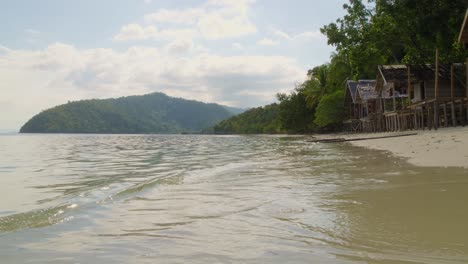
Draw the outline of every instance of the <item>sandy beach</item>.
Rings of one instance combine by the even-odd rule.
[[[407,159],[409,163],[419,166],[436,167],[459,167],[468,168],[468,127],[459,127],[455,128],[443,128],[436,131],[413,131],[419,135],[412,136],[358,141],[351,141],[352,145],[374,149],[388,151],[397,156]],[[347,139],[366,137],[376,137],[396,135],[406,133],[381,133],[377,134],[359,134],[343,136]]]

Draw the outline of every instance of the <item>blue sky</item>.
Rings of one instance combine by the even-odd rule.
[[[333,49],[319,31],[320,27],[334,21],[344,14],[342,6],[346,1],[278,0],[86,0],[75,1],[51,0],[32,1],[12,0],[1,2],[0,45],[0,130],[16,130],[33,115],[40,111],[71,100],[115,97],[159,91],[174,96],[241,107],[254,107],[274,102],[276,92],[286,92],[294,88],[295,83],[303,81],[308,68],[327,62]]]

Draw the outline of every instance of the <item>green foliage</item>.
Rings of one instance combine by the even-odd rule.
[[[414,64],[419,63],[434,63],[435,59],[435,49],[439,47],[440,51],[441,61],[446,62],[463,61],[467,54],[464,50],[454,48],[454,45],[457,41],[459,31],[468,5],[466,0],[421,0],[417,1],[399,0],[376,0],[376,8],[373,17],[374,32],[380,33],[375,35],[375,38],[380,38],[382,47],[396,51],[395,57],[400,57],[402,62]]]
[[[300,85],[300,89],[302,89],[306,99],[307,106],[310,108],[314,108],[320,101],[322,97],[326,94],[328,86],[328,79],[329,65],[325,64],[314,68],[308,71],[308,75],[309,79],[304,82],[304,83]]]
[[[468,55],[468,51],[457,43],[457,38],[467,7],[467,0],[423,0],[419,1],[397,0],[351,0],[343,6],[346,12],[344,17],[322,28],[321,32],[327,36],[329,44],[336,47],[337,53],[333,54],[328,66],[326,87],[317,90],[316,84],[310,85],[311,89],[307,89],[306,94],[315,103],[319,101],[316,111],[314,123],[320,128],[335,129],[339,128],[343,117],[343,97],[346,79],[374,79],[377,74],[376,70],[378,64],[393,64],[408,63],[412,64],[435,63],[435,49],[439,48],[442,62],[463,62]],[[312,75],[317,79],[317,75]]]
[[[321,128],[328,128],[334,130],[341,126],[344,115],[344,110],[343,105],[344,99],[344,95],[343,91],[336,91],[336,92],[324,96],[317,107],[316,112],[314,123]]]
[[[279,103],[277,120],[271,123],[274,131],[283,131],[291,133],[302,133],[328,130],[338,130],[341,126],[344,116],[344,109],[343,105],[346,80],[351,79],[374,79],[377,75],[377,64],[395,64],[408,63],[412,64],[427,63],[435,63],[435,49],[440,48],[441,62],[463,62],[468,55],[467,49],[457,43],[458,33],[467,8],[467,0],[422,0],[418,1],[402,0],[350,0],[344,7],[346,14],[335,22],[324,26],[320,31],[328,37],[328,44],[336,46],[336,53],[332,54],[330,63],[318,66],[308,71],[308,79],[289,94],[278,94]],[[228,122],[224,122],[221,131],[229,131],[235,133],[261,133],[266,126],[263,123],[256,125],[264,113],[260,109],[256,109],[241,118],[233,118]],[[255,113],[255,118],[250,117]]]
[[[214,104],[210,104],[170,97],[161,93],[154,93],[142,96],[132,96],[115,99],[95,100],[88,100],[72,102],[49,109],[33,117],[21,128],[20,132],[25,133],[167,133],[198,132],[207,127],[212,126],[218,122],[233,115],[222,106]]]
[[[361,0],[350,0],[349,4],[343,5],[347,13],[344,17],[339,19],[334,23],[324,26],[320,31],[328,37],[328,44],[335,46],[339,55],[347,59],[351,71],[350,74],[353,78],[375,78],[376,72],[376,65],[385,63],[384,59],[379,48],[373,40],[372,29],[372,13]]]
[[[304,84],[288,95],[284,94],[278,94],[278,100],[280,101],[279,110],[279,120],[282,129],[290,133],[302,133],[309,132],[313,129],[314,109],[308,106],[307,101],[307,97],[305,91]]]
[[[264,107],[260,107],[251,109],[239,115],[230,118],[226,120],[222,121],[213,128],[213,132],[216,134],[274,134],[281,133],[278,117],[279,108],[278,104],[272,104]]]

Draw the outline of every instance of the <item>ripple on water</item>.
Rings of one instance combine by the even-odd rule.
[[[0,164],[10,164],[15,170],[0,168],[0,193],[8,193],[9,200],[0,201],[0,254],[12,262],[22,263],[26,259],[48,262],[59,259],[65,262],[119,262],[136,263],[171,262],[178,263],[235,262],[308,263],[311,259],[320,263],[466,263],[468,254],[467,212],[466,207],[468,181],[466,171],[417,168],[379,152],[367,151],[344,144],[305,144],[304,137],[230,136],[223,137],[178,135],[174,136],[141,135],[137,136],[115,135],[43,135],[11,138],[5,143],[10,154],[0,156]]]

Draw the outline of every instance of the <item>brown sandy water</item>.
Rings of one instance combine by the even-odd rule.
[[[410,165],[383,152],[371,151],[345,144],[307,144],[304,137],[243,136],[218,137],[214,136],[100,135],[0,135],[0,263],[292,263],[468,263],[468,170],[452,168],[423,168]]]

